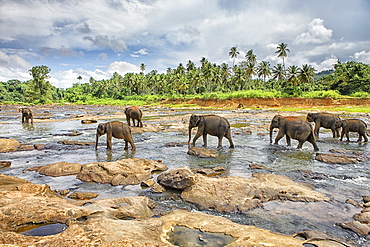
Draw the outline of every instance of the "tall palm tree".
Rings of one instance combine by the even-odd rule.
[[[186,65],[186,69],[188,73],[192,70],[195,70],[196,68],[195,64],[190,59]]]
[[[283,67],[282,64],[277,64],[277,65],[273,67],[272,72],[273,77],[271,78],[275,80],[276,78],[278,81],[282,81],[284,80],[286,76],[286,72]]]
[[[251,64],[255,65],[257,61],[256,55],[254,53],[253,55],[253,50],[252,49],[250,50],[246,53],[245,57],[248,63],[253,63]]]
[[[261,62],[260,62],[258,67],[257,68],[257,74],[259,77],[263,77],[265,82],[267,80],[265,79],[271,75],[271,71],[270,64],[268,61],[263,61]]]
[[[288,76],[287,80],[288,82],[293,84],[293,86],[297,86],[299,81],[298,78],[299,70],[298,66],[294,65],[293,65],[289,67],[288,66],[287,74],[288,72]]]
[[[282,43],[277,46],[277,51],[274,53],[279,55],[277,56],[280,57],[281,57],[283,61],[283,67],[285,70],[285,67],[284,58],[287,57],[287,53],[291,51],[287,48],[287,44],[283,43]]]
[[[229,55],[233,60],[233,66],[231,67],[234,67],[235,61],[235,57],[236,59],[239,54],[239,51],[237,51],[237,47],[232,47],[230,50]]]
[[[140,69],[144,75],[144,73],[146,68],[146,65],[143,63],[141,63],[140,68]]]
[[[299,69],[299,75],[298,77],[300,81],[303,85],[312,83],[314,80],[315,71],[316,71],[311,65],[305,64],[301,66],[303,67]],[[304,90],[305,92],[305,87]]]

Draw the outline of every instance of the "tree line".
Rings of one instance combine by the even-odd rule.
[[[285,69],[285,59],[290,51],[285,43],[281,43],[277,47],[275,54],[283,61],[272,67],[268,61],[257,61],[257,57],[252,50],[246,51],[245,60],[235,65],[235,60],[240,53],[235,46],[230,49],[229,55],[233,62],[232,68],[226,62],[219,65],[208,61],[205,57],[201,58],[199,67],[190,59],[184,66],[181,62],[176,68],[168,68],[165,73],[159,73],[155,69],[145,74],[146,64],[140,64],[140,73],[129,73],[122,75],[115,72],[111,79],[97,80],[91,77],[88,83],[75,82],[70,88],[62,89],[52,86],[48,80],[51,69],[44,65],[31,68],[29,72],[33,79],[23,82],[16,80],[11,80],[7,82],[0,82],[0,100],[5,101],[37,103],[41,104],[60,101],[75,102],[93,98],[102,99],[102,98],[123,99],[128,96],[141,95],[159,95],[167,97],[213,93],[225,93],[249,90],[258,90],[280,92],[281,97],[298,97],[308,91],[318,91],[333,90],[343,95],[364,95],[370,97],[370,65],[352,61],[344,63],[337,61],[332,70],[317,73],[311,65],[304,64],[300,67],[293,65]],[[83,77],[79,76],[75,79],[80,81]]]

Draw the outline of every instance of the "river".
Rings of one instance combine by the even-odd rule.
[[[310,183],[318,191],[326,194],[331,198],[331,202],[305,202],[275,201],[264,203],[262,207],[251,210],[246,214],[230,214],[207,211],[202,212],[225,217],[241,224],[251,225],[285,234],[291,234],[305,230],[321,231],[333,237],[354,241],[360,246],[370,246],[370,237],[361,237],[351,231],[344,229],[334,224],[353,221],[352,216],[362,210],[345,202],[348,198],[362,203],[362,196],[370,196],[370,162],[362,162],[344,165],[323,163],[314,159],[315,153],[311,144],[305,143],[300,151],[296,149],[297,141],[292,140],[292,147],[286,147],[284,138],[278,145],[269,144],[268,125],[275,114],[300,116],[304,118],[308,111],[286,112],[264,109],[252,110],[248,109],[228,110],[221,109],[142,107],[144,115],[143,126],[159,126],[163,130],[138,133],[134,132],[133,137],[137,148],[136,152],[129,150],[125,152],[123,140],[113,139],[113,150],[107,152],[105,135],[100,138],[99,149],[95,150],[94,146],[77,146],[61,144],[57,141],[68,140],[94,143],[97,124],[115,120],[126,122],[122,111],[123,107],[113,106],[57,106],[50,107],[35,107],[35,124],[31,125],[21,124],[21,117],[16,106],[3,106],[0,112],[0,138],[8,138],[15,139],[22,143],[46,144],[46,149],[0,153],[0,160],[8,160],[12,162],[11,166],[0,170],[1,173],[25,179],[37,184],[48,184],[52,189],[82,192],[96,192],[100,194],[98,199],[127,196],[146,195],[157,202],[157,211],[166,211],[176,208],[184,208],[197,211],[195,206],[185,202],[168,192],[161,194],[154,194],[139,185],[131,186],[113,186],[105,184],[87,183],[79,180],[74,176],[50,177],[26,170],[32,167],[45,165],[63,161],[85,164],[101,161],[112,161],[133,157],[146,159],[161,160],[170,170],[179,167],[200,168],[225,167],[231,176],[249,177],[256,172],[269,172],[289,177],[296,181]],[[223,147],[217,159],[202,159],[187,154],[188,145],[167,146],[168,143],[184,143],[188,140],[187,126],[190,114],[216,114],[224,116],[230,121],[235,149],[229,149],[227,140],[223,139]],[[318,144],[321,153],[325,153],[332,149],[359,151],[369,154],[370,148],[369,144],[351,142],[343,143],[334,140],[330,131],[321,129]],[[341,117],[359,118],[368,121],[368,115],[353,113],[349,114],[341,113]],[[99,119],[98,123],[82,124],[78,116],[89,117]],[[213,149],[217,148],[217,138],[208,135],[208,148]],[[266,166],[268,170],[250,169],[249,164],[256,164]],[[302,171],[311,171],[319,175],[310,177]],[[357,140],[357,135],[350,134],[351,141]],[[202,145],[202,137],[197,140],[197,147]],[[78,132],[77,136],[69,136],[74,131]]]

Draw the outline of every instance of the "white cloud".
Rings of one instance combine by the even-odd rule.
[[[350,57],[352,58],[359,62],[370,64],[370,51],[366,52],[368,51],[360,51],[362,52],[357,52],[352,56]]]
[[[332,30],[328,29],[324,26],[324,21],[319,18],[315,18],[308,26],[308,30],[305,32],[301,34],[292,42],[298,45],[305,44],[311,44],[309,43],[315,44],[319,44],[324,43],[330,41],[330,40],[332,36]]]
[[[140,72],[140,67],[123,61],[116,61],[112,63],[111,63],[107,69],[107,74],[111,75],[109,76],[113,75],[114,72],[116,72],[121,75],[132,72],[136,73]]]

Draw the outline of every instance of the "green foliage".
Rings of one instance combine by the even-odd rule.
[[[370,98],[370,92],[365,92],[359,91],[361,92],[356,92],[351,94],[350,96],[352,97],[361,98]]]
[[[305,98],[334,98],[332,99],[340,98],[342,97],[340,93],[338,91],[332,90],[328,90],[330,91],[320,91],[304,92],[301,96]]]
[[[57,90],[56,89],[55,87],[51,85],[49,81],[46,81],[46,79],[50,78],[49,74],[51,69],[44,65],[40,66],[38,66],[32,67],[29,71],[33,78],[32,80],[28,81],[27,85],[26,83],[27,88],[25,93],[27,102],[32,102],[38,104],[45,104],[52,103],[53,95],[53,91]]]

